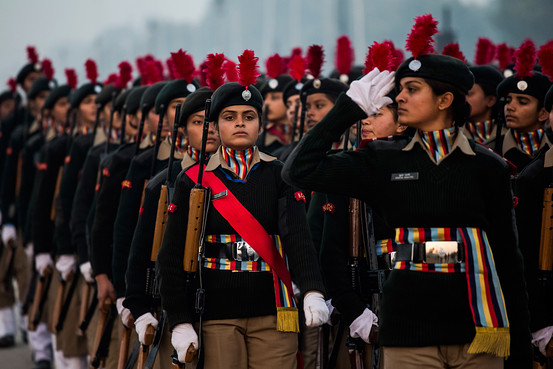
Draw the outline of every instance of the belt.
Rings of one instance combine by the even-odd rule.
[[[464,248],[463,244],[456,241],[425,241],[427,242],[398,244],[394,247],[395,251],[378,256],[379,268],[386,269],[393,269],[395,263],[401,261],[410,261],[415,263],[438,264],[449,264],[462,263],[464,260]]]
[[[214,258],[227,259],[233,261],[257,261],[261,260],[259,255],[246,241],[237,241],[235,242],[221,243],[209,242],[205,242],[205,257],[210,258]]]

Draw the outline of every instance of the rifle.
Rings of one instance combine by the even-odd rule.
[[[295,140],[295,136],[297,128],[297,124],[299,116],[299,112],[300,102],[299,100],[296,104],[296,107],[294,113],[294,117],[292,123],[291,136],[290,140],[290,144],[293,144]]]
[[[165,113],[165,106],[162,104],[160,107],[160,111],[158,124],[157,128],[155,144],[154,149],[154,157],[152,161],[150,172],[150,178],[154,176],[155,172],[155,161],[158,155],[160,143],[161,143],[161,135],[163,123],[163,117]]]
[[[299,134],[298,141],[300,141],[303,136],[304,132],[305,123],[306,113],[306,109],[305,104],[302,100],[301,104],[302,108],[300,117],[300,121]]]
[[[43,310],[48,295],[48,291],[51,281],[52,268],[47,267],[43,275],[39,275],[37,278],[37,282],[32,306],[29,314],[28,329],[30,331],[35,331],[37,326],[40,322]]]
[[[88,313],[89,308],[89,304],[90,292],[92,288],[93,284],[85,281],[82,290],[81,304],[79,310],[79,322],[81,322],[77,330],[76,334],[79,336],[83,336],[93,314],[97,304],[97,297],[95,292],[93,298],[92,309],[92,313]]]
[[[264,104],[262,112],[263,135],[263,139],[261,144],[263,148],[265,148],[267,143],[267,137],[268,131],[267,133],[268,122],[268,118],[269,106],[266,104]]]
[[[134,321],[131,319],[128,327],[123,326],[123,332],[121,340],[117,369],[124,369],[127,361],[129,349],[129,345],[132,328],[134,328]],[[141,369],[140,365],[137,369]]]
[[[105,360],[108,354],[111,335],[114,321],[117,315],[115,304],[114,305],[108,297],[103,303],[104,310],[109,312],[105,313],[100,309],[100,315],[94,341],[94,353],[93,358],[91,361],[91,368],[105,367]]]
[[[62,278],[61,273],[59,277],[59,282],[56,294],[55,303],[54,303],[52,319],[50,320],[49,331],[54,334],[57,333],[56,326],[60,318],[63,303],[63,299],[65,294],[65,289],[67,282],[73,280],[73,271],[68,276],[67,281]]]
[[[73,296],[78,283],[79,278],[79,274],[75,275],[77,276],[70,275],[67,281],[71,280],[71,284],[68,292],[60,312],[59,318],[55,327],[55,332],[60,332],[63,328],[64,322],[66,318],[71,302]]]
[[[63,169],[63,165],[61,165],[58,171],[54,193],[54,195],[52,199],[51,210],[50,217],[51,221],[55,221],[55,202],[54,200],[57,196],[59,192],[60,185],[62,177]]]
[[[5,268],[5,272],[3,278],[3,292],[7,292],[12,290],[12,285],[11,276],[13,268],[13,265],[15,257],[15,251],[16,245],[12,238],[10,239],[7,244],[2,247],[2,252],[0,255],[6,252],[4,260],[7,260],[7,264]],[[4,250],[5,247],[5,252]]]

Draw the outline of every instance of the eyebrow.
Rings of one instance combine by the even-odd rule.
[[[407,85],[415,83],[416,84],[423,84],[419,81],[415,80],[411,80],[404,82],[403,86],[404,85]]]
[[[221,114],[228,113],[238,114],[238,112],[233,110],[223,110],[221,113]],[[252,113],[255,111],[252,109],[250,110],[246,110],[242,112],[243,114],[246,113]]]

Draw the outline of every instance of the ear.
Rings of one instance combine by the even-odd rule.
[[[487,102],[486,106],[489,108],[491,108],[495,105],[497,101],[497,97],[493,95],[489,95],[491,96],[486,96]]]
[[[408,127],[407,125],[399,124],[396,128],[396,134],[400,134],[404,132]]]
[[[448,91],[438,97],[438,109],[441,110],[446,110],[452,105],[454,98],[454,94]]]
[[[538,115],[538,120],[541,122],[545,122],[549,117],[549,112],[543,107],[539,110]]]

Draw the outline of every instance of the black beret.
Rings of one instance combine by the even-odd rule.
[[[254,107],[257,111],[260,118],[262,114],[263,100],[262,95],[254,85],[250,85],[247,90],[240,84],[236,82],[229,82],[231,83],[226,83],[221,86],[213,93],[211,106],[210,108],[209,121],[217,121],[220,111],[229,106],[240,105],[246,105]]]
[[[114,107],[114,111],[121,113],[124,108],[126,108],[125,103],[126,101],[128,96],[133,89],[132,88],[124,91],[118,95],[115,101]]]
[[[161,114],[162,106],[164,111],[173,99],[179,98],[186,97],[191,93],[195,91],[199,87],[196,82],[190,83],[183,79],[176,79],[178,80],[173,80],[167,83],[158,93],[155,101],[156,113]]]
[[[48,78],[44,77],[40,77],[35,80],[32,85],[27,95],[28,99],[33,99],[37,97],[40,92],[45,91],[50,91],[56,88],[58,83],[54,80],[49,80]]]
[[[435,80],[449,84],[457,88],[466,95],[474,83],[474,77],[465,63],[458,59],[447,55],[429,54],[419,56],[416,60],[412,57],[403,62],[396,71],[395,78],[396,89],[399,87],[400,80],[405,77],[417,77],[431,80]]]
[[[282,92],[288,83],[293,80],[291,76],[283,74],[275,78],[271,78],[266,81],[261,88],[260,91],[263,97],[269,92]]]
[[[19,101],[21,100],[21,96],[17,93],[14,93],[14,92],[10,90],[3,91],[5,92],[0,93],[0,104],[7,100],[16,99]]]
[[[475,84],[480,85],[485,94],[489,96],[496,95],[497,86],[503,79],[502,75],[497,68],[487,65],[480,66],[472,66],[468,69],[474,74]]]
[[[126,114],[130,114],[135,115],[138,110],[140,106],[140,102],[142,97],[144,93],[148,88],[148,86],[141,86],[137,87],[133,87],[130,91],[127,97],[125,102],[126,108]]]
[[[22,68],[18,73],[16,77],[16,82],[21,85],[22,85],[25,79],[30,73],[35,72],[42,72],[42,67],[40,63],[32,64],[34,63],[29,63],[22,67]]]
[[[337,97],[340,93],[348,90],[348,85],[347,85],[339,80],[331,78],[322,78],[318,79],[311,79],[306,82],[303,86],[301,90],[301,100],[304,105],[306,102],[307,96],[317,93],[322,93]]]
[[[200,111],[205,110],[205,103],[207,99],[211,98],[213,92],[210,88],[206,87],[202,87],[197,90],[189,95],[184,102],[181,107],[180,114],[178,122],[180,126],[186,126],[186,123],[189,116]]]
[[[553,84],[549,89],[545,97],[544,104],[545,109],[549,112],[551,112],[553,109]],[[553,122],[549,122],[552,123],[553,123]]]
[[[365,67],[360,65],[356,65],[351,68],[350,72],[346,75],[347,74],[340,75],[338,71],[339,70],[334,69],[329,76],[331,78],[338,79],[343,82],[349,85],[353,81],[358,79],[363,76],[363,71]]]
[[[87,96],[92,95],[96,95],[101,92],[103,85],[99,84],[86,83],[77,89],[72,92],[71,97],[71,108],[77,108],[80,104]]]
[[[102,108],[107,104],[112,101],[114,95],[117,96],[121,91],[121,89],[117,87],[112,83],[112,84],[105,85],[100,92],[96,97],[95,99],[95,103],[101,108]]]
[[[68,85],[63,85],[58,87],[51,91],[44,103],[43,109],[52,109],[58,100],[64,97],[68,97],[71,91],[71,87]]]
[[[151,108],[155,106],[156,97],[162,89],[168,82],[162,81],[149,86],[142,96],[140,104],[143,114],[147,114]]]
[[[513,93],[529,95],[535,97],[541,102],[542,102],[551,84],[547,77],[538,72],[534,72],[531,76],[520,78],[515,74],[507,78],[500,83],[497,88],[497,95],[501,98],[506,97],[509,93]]]
[[[293,80],[291,81],[284,87],[283,92],[283,99],[285,106],[289,97],[296,95],[299,95],[302,88],[304,84],[307,80],[306,78],[302,78],[301,82],[296,81],[298,80]]]

